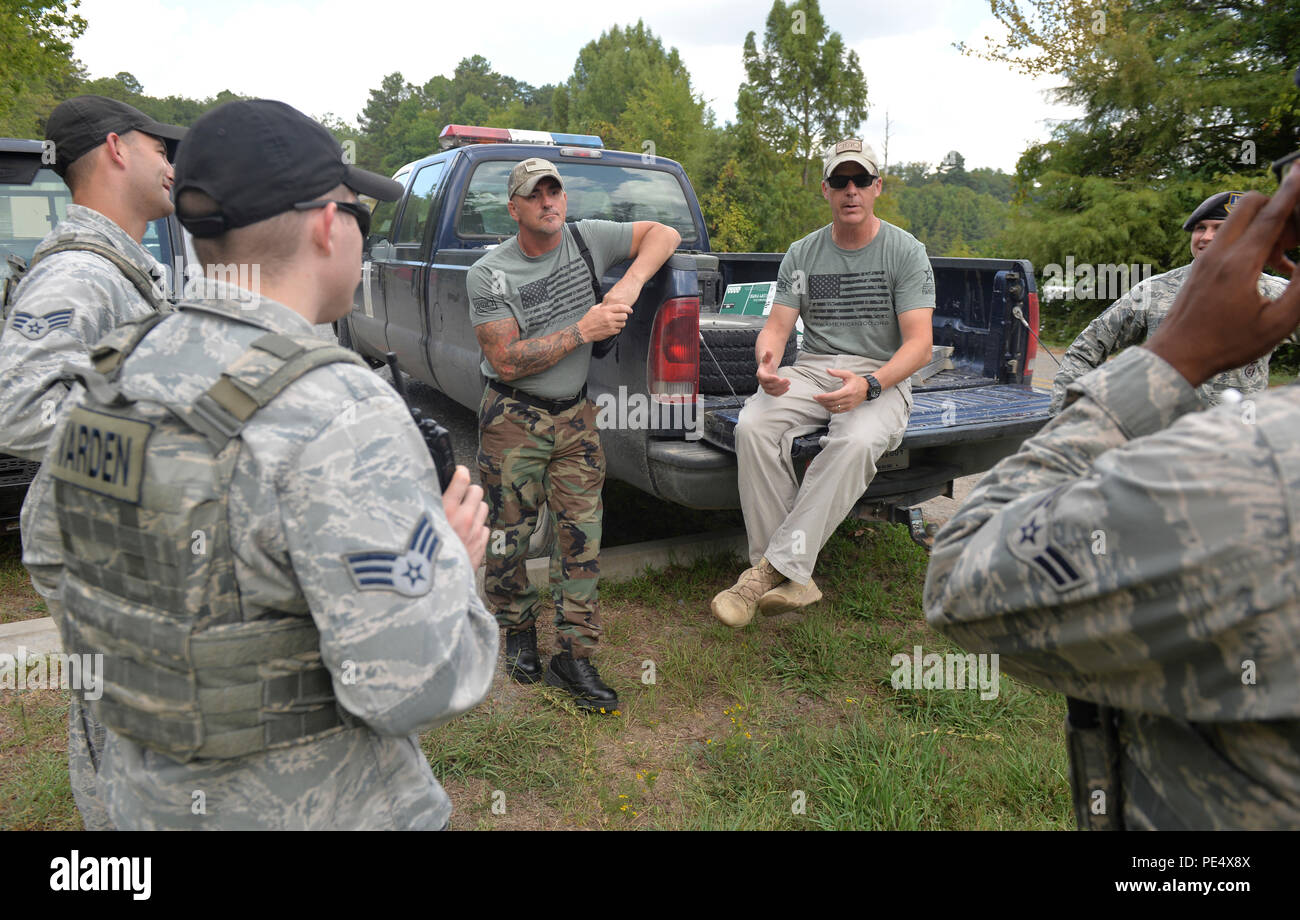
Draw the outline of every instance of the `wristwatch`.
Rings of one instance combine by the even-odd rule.
[[[879,397],[881,393],[881,386],[876,378],[872,374],[868,374],[864,376],[868,386],[868,393],[866,398],[869,402]]]

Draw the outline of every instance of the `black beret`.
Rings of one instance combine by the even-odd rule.
[[[1230,212],[1244,193],[1237,191],[1229,191],[1215,194],[1204,200],[1192,213],[1183,224],[1183,230],[1191,232],[1199,222],[1206,220],[1226,220]]]

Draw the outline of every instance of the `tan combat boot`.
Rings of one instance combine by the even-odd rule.
[[[785,576],[776,570],[763,557],[758,565],[745,570],[741,575],[734,586],[717,594],[711,602],[711,609],[714,616],[723,623],[734,628],[741,628],[748,624],[754,617],[760,597],[785,580]]]
[[[765,615],[778,615],[810,605],[822,599],[823,595],[811,577],[806,585],[801,585],[789,580],[761,595],[758,604],[758,611]]]

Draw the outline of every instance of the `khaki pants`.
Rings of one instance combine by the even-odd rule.
[[[734,431],[739,468],[739,490],[748,537],[751,566],[765,556],[770,564],[793,582],[805,585],[811,577],[818,553],[875,477],[877,459],[901,443],[913,403],[909,380],[884,390],[876,400],[865,401],[847,413],[830,413],[814,400],[814,396],[839,389],[844,381],[826,372],[833,367],[864,375],[878,369],[885,362],[856,356],[811,355],[800,352],[794,365],[779,369],[779,375],[792,381],[786,393],[776,398],[760,390],[747,400]],[[798,481],[790,455],[793,441],[830,423],[823,449],[808,466],[802,484]]]

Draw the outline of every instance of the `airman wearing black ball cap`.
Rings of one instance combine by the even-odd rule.
[[[65,216],[36,247],[7,309],[0,363],[0,450],[32,460],[42,459],[70,387],[66,367],[90,368],[92,345],[119,325],[168,309],[164,269],[141,243],[151,221],[171,215],[172,158],[186,129],[161,123],[126,103],[93,94],[62,101],[47,120],[46,133],[49,166],[66,182],[73,195]],[[59,532],[53,516],[38,516],[32,511],[51,485],[44,467],[29,488],[22,518],[23,558],[35,588],[56,620],[63,614],[58,587]],[[104,829],[110,826],[97,792],[96,772],[103,732],[75,697],[70,704],[69,766],[73,794],[87,829]]]
[[[103,696],[87,700],[107,729],[98,781],[110,818],[119,829],[437,829],[446,825],[452,808],[414,736],[477,705],[490,687],[497,650],[496,625],[477,596],[474,573],[487,544],[486,507],[462,466],[442,494],[429,455],[404,403],[352,353],[318,339],[311,326],[344,316],[360,279],[363,235],[370,215],[357,193],[395,201],[401,185],[346,164],[339,144],[325,128],[284,103],[247,99],[222,105],[196,120],[176,162],[177,209],[208,274],[190,282],[175,313],[122,327],[99,344],[45,460],[55,484],[46,513],[57,513],[65,548],[60,583],[66,606],[60,629],[65,650],[103,660]],[[240,287],[228,265],[259,264],[257,291]]]

